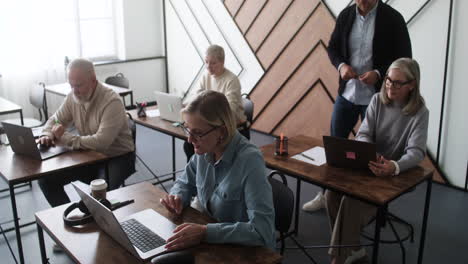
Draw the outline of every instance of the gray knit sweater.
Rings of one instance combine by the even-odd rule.
[[[387,159],[393,160],[397,162],[401,172],[418,165],[425,157],[426,145],[428,130],[429,110],[423,105],[415,115],[405,115],[402,111],[403,107],[393,102],[384,106],[379,97],[379,92],[373,96],[367,110],[365,118],[356,136],[356,140],[376,143],[377,147],[377,152],[381,154]]]

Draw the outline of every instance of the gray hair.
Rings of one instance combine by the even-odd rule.
[[[89,73],[93,76],[96,76],[94,67],[93,63],[89,60],[84,58],[77,58],[70,62],[68,66],[68,71],[69,73],[71,69],[79,69],[83,71],[84,72]]]
[[[225,60],[225,54],[224,50],[221,46],[214,44],[208,47],[206,51],[206,56],[212,56],[216,58],[218,60],[222,62],[226,61]]]
[[[231,109],[228,101],[225,95],[221,93],[211,90],[205,90],[197,95],[197,97],[193,100],[185,107],[181,111],[182,114],[191,114],[198,113],[202,119],[210,125],[215,127],[220,126],[225,126],[227,133],[226,137],[222,139],[221,145],[224,146],[228,144],[236,133],[236,119]]]
[[[416,60],[409,58],[401,58],[394,61],[389,67],[386,74],[388,74],[391,69],[399,69],[405,76],[409,80],[413,80],[415,83],[414,88],[410,91],[409,95],[409,99],[407,103],[403,109],[403,113],[407,115],[412,115],[416,114],[419,109],[425,104],[424,100],[420,93],[420,69],[419,65]],[[385,104],[389,104],[391,101],[388,96],[385,90],[385,81],[382,85],[379,96],[381,101]]]

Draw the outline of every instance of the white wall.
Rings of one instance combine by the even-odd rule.
[[[446,96],[444,119],[444,128],[442,144],[441,167],[449,177],[453,184],[460,187],[464,186],[468,156],[468,117],[467,105],[468,91],[467,87],[468,69],[468,53],[467,49],[468,39],[468,18],[465,13],[468,8],[468,1],[464,0],[455,0],[454,7],[452,27],[452,35],[451,46],[449,80]]]
[[[164,55],[163,33],[162,0],[123,0],[123,19],[124,27],[125,49],[125,58],[130,59]]]

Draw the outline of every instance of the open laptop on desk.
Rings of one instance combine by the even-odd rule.
[[[323,136],[323,141],[324,145],[327,164],[334,167],[344,168],[363,169],[368,169],[368,165],[369,161],[376,161],[376,145],[373,143],[359,141],[336,137],[327,136]]]
[[[116,218],[112,211],[107,208],[73,182],[73,186],[86,206],[89,210],[97,224],[102,230],[131,253],[138,258],[145,260],[165,252],[164,244],[167,239],[172,236],[176,225],[152,209],[147,209],[125,217],[123,221],[119,222]]]
[[[38,160],[44,160],[61,154],[70,151],[70,149],[66,147],[60,146],[40,147],[36,142],[31,128],[4,122],[2,122],[2,126],[3,126],[8,138],[10,144],[12,149],[15,153],[20,154],[26,155]]]
[[[157,105],[160,112],[160,116],[164,119],[173,122],[183,122],[180,112],[183,106],[182,103],[182,98],[179,96],[161,92],[156,91],[154,92],[156,99]]]

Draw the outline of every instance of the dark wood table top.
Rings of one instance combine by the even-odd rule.
[[[174,126],[172,122],[163,119],[159,116],[155,117],[146,117],[140,118],[137,114],[137,109],[133,109],[135,110],[128,111],[136,123],[159,131],[166,134],[170,135],[183,140],[187,140],[187,137],[182,129],[182,128]],[[152,106],[147,108],[147,112],[149,110],[156,110],[158,106]]]
[[[21,111],[22,109],[20,106],[4,98],[0,97],[0,114],[5,114],[17,112]]]
[[[0,148],[0,175],[10,184],[16,184],[36,179],[49,173],[70,168],[81,166],[92,163],[104,161],[108,159],[107,155],[94,151],[86,151],[82,150],[78,151],[71,151],[42,161],[34,159],[24,155],[15,154],[12,150],[10,146],[2,146]]]
[[[64,225],[62,218],[63,212],[68,205],[61,205],[63,206],[48,209],[35,214],[37,221],[57,243],[61,245],[72,259],[78,263],[140,263],[140,261],[133,256],[110,237],[103,232],[99,228],[94,222],[80,227],[69,227]],[[148,208],[151,208],[163,215],[175,223],[180,224],[184,222],[191,222],[204,224],[215,221],[192,208],[185,208],[182,217],[176,218],[172,215],[160,204],[159,199],[166,193],[146,181],[145,182],[112,191],[108,193],[108,198],[121,200],[134,199],[136,202],[114,211],[117,219],[122,219],[126,216]],[[236,245],[226,245],[202,244],[191,249],[196,259],[196,263],[279,263],[281,259],[280,255],[268,249],[260,247],[251,247]]]
[[[422,182],[432,177],[433,171],[427,168],[417,167],[409,170],[394,177],[377,177],[367,170],[355,170],[331,167],[326,164],[321,166],[317,166],[290,158],[293,156],[306,150],[316,146],[323,146],[322,140],[301,135],[289,139],[288,146],[289,156],[278,156],[274,155],[274,143],[261,147],[267,166],[285,173],[299,178],[302,180],[336,191],[344,193],[354,198],[379,206],[387,204],[413,188]]]

